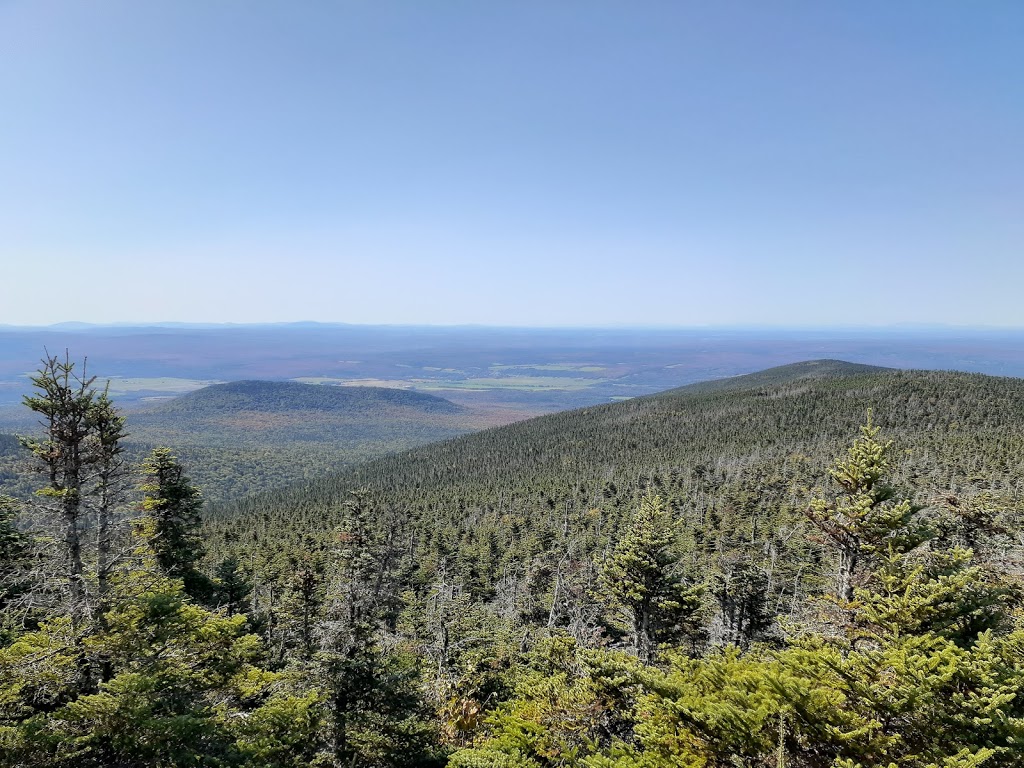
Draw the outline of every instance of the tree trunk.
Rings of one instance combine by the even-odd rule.
[[[840,549],[840,557],[837,576],[837,597],[842,600],[848,602],[853,600],[854,594],[853,580],[859,553],[859,544],[855,542]]]
[[[64,541],[68,559],[67,566],[67,576],[71,602],[72,616],[88,612],[85,599],[84,578],[84,571],[81,553],[81,533],[79,527],[80,499],[76,477],[64,491],[62,514],[64,525]]]
[[[109,590],[109,574],[111,566],[111,543],[110,526],[111,506],[112,500],[109,478],[104,477],[101,482],[100,497],[97,512],[97,559],[96,566],[97,588],[99,607],[101,614],[106,608],[106,600]]]

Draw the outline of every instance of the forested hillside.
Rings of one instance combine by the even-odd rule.
[[[271,381],[243,381],[214,385],[128,413],[124,445],[136,464],[155,446],[172,445],[180,458],[194,468],[193,475],[209,500],[228,500],[336,472],[339,468],[408,448],[477,430],[495,423],[493,414],[482,416],[442,398],[428,394],[382,387],[347,387]],[[0,438],[0,490],[17,495],[27,491],[24,484],[12,471],[20,450],[14,437]],[[37,422],[22,415],[17,433],[38,433]]]
[[[745,489],[746,505],[775,506],[780,499],[767,496],[771,478],[815,484],[824,478],[825,463],[865,419],[868,410],[905,451],[895,470],[898,481],[914,489],[1001,489],[1017,495],[1024,452],[1024,380],[951,372],[896,371],[829,361],[815,361],[683,388],[625,402],[554,414],[424,447],[368,463],[322,480],[210,510],[210,520],[253,519],[281,514],[304,532],[334,525],[333,514],[352,489],[365,488],[387,504],[419,510],[474,509],[531,520],[548,518],[550,509],[628,508],[650,488],[690,506],[724,488]]]
[[[343,387],[292,382],[242,381],[213,385],[128,414],[128,444],[140,458],[156,445],[172,445],[181,458],[196,468],[194,475],[210,499],[234,499],[259,491],[331,473],[341,467],[478,429],[490,422],[447,400],[427,394],[381,387]]]
[[[427,413],[458,413],[465,410],[450,401],[432,395],[410,391],[383,387],[323,386],[293,382],[258,381],[253,380],[214,385],[175,398],[152,409],[149,413],[199,419],[222,413],[235,414],[253,412],[270,413],[315,411],[353,416],[358,414],[372,416],[380,423],[390,418],[392,409],[406,408],[412,411]]]
[[[108,398],[75,384],[73,372],[52,360],[29,404],[57,425],[27,453],[43,491],[34,504],[5,500],[1,506],[0,763],[30,766],[451,766],[455,768],[618,768],[759,766],[955,768],[1017,766],[1024,729],[1024,598],[1020,485],[1024,443],[1024,380],[955,373],[898,371],[815,361],[492,429],[376,460],[323,479],[207,509],[172,450],[155,449],[144,462],[142,489],[132,491],[120,441],[126,424]]]

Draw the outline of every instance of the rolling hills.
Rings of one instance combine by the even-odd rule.
[[[445,399],[422,393],[376,387],[338,387],[291,382],[243,381],[209,386],[151,407],[129,412],[129,422],[134,438],[178,444],[213,446],[228,448],[260,444],[283,448],[298,444],[322,445],[363,457],[468,432],[471,415],[463,408]]]
[[[1024,348],[1021,331],[959,328],[875,328],[847,329],[635,328],[573,329],[399,326],[359,326],[304,324],[217,326],[93,326],[79,325],[48,328],[0,328],[0,423],[16,415],[26,384],[25,373],[34,369],[45,349],[89,355],[89,371],[111,381],[111,392],[118,404],[128,406],[193,390],[215,383],[250,379],[387,386],[436,394],[469,407],[518,411],[519,418],[648,394],[699,381],[746,373],[801,359],[834,358],[902,368],[953,369],[1000,375],[1024,376]]]

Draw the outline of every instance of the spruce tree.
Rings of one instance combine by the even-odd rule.
[[[21,611],[14,610],[16,600],[27,592],[30,584],[27,572],[31,549],[31,538],[17,528],[16,519],[20,504],[13,498],[0,494],[0,647],[16,633],[21,624]]]
[[[723,642],[745,648],[767,630],[773,621],[767,607],[767,578],[763,570],[748,560],[741,560],[715,575],[713,594],[719,605],[719,617]]]
[[[262,643],[246,631],[246,617],[214,613],[190,601],[180,579],[169,578],[157,562],[155,520],[143,517],[135,523],[132,556],[111,576],[108,611],[103,622],[97,622],[83,635],[76,632],[67,618],[55,617],[0,651],[0,765],[27,768],[107,768],[111,766],[257,766],[298,768],[311,765],[316,748],[321,697],[318,691],[305,689],[292,677],[265,669]],[[95,685],[84,689],[78,671],[84,654],[103,659],[109,673]]]
[[[230,555],[221,560],[214,572],[214,582],[215,596],[217,604],[225,609],[229,615],[248,612],[249,607],[248,595],[252,592],[252,585],[242,571],[238,557]]]
[[[318,764],[329,766],[372,765],[402,767],[439,765],[435,729],[426,720],[426,709],[418,688],[420,670],[414,660],[403,653],[387,653],[380,645],[381,624],[388,611],[392,588],[389,582],[394,555],[388,538],[377,533],[371,517],[374,513],[365,491],[356,491],[344,505],[344,519],[337,532],[334,571],[318,630],[320,647],[311,662],[311,672],[318,687],[325,692],[328,713],[324,735],[327,747]]]
[[[60,525],[62,576],[70,601],[70,613],[77,618],[89,617],[104,610],[103,601],[108,588],[108,577],[113,564],[113,547],[117,532],[115,527],[117,508],[123,499],[127,469],[122,442],[125,437],[125,419],[111,401],[108,388],[97,390],[94,377],[85,376],[85,362],[80,376],[66,354],[64,361],[48,354],[32,381],[38,393],[24,397],[25,405],[42,416],[43,437],[21,437],[21,443],[37,458],[37,469],[47,477],[47,485],[36,492],[43,509],[57,517]],[[86,562],[95,561],[95,574],[86,573]],[[95,535],[95,557],[93,561],[90,540]]]
[[[201,601],[209,599],[213,586],[209,578],[199,571],[198,565],[205,553],[200,532],[202,500],[200,489],[192,485],[181,464],[168,447],[155,448],[142,465],[145,481],[141,488],[144,494],[142,506],[144,514],[153,520],[153,548],[158,566],[168,577],[182,579],[187,594]]]
[[[873,425],[870,411],[867,423],[861,427],[861,434],[848,449],[845,457],[838,458],[829,473],[841,490],[831,499],[814,499],[806,511],[807,518],[822,532],[837,551],[838,557],[834,594],[841,600],[851,602],[864,558],[872,559],[884,553],[888,546],[906,552],[927,539],[929,531],[914,519],[921,509],[906,498],[898,498],[895,489],[883,480],[890,466],[893,441],[878,439],[880,428]]]
[[[660,497],[648,495],[642,501],[626,533],[602,566],[601,577],[605,588],[624,613],[634,652],[644,661],[650,660],[658,643],[693,634],[697,626],[697,614],[701,605],[702,587],[690,584],[681,575],[678,560],[672,546],[674,539],[671,520]]]
[[[95,399],[90,418],[92,433],[90,437],[90,449],[94,457],[95,469],[95,482],[91,495],[96,514],[96,568],[97,590],[102,612],[109,587],[109,577],[113,567],[114,517],[117,506],[124,498],[128,474],[128,465],[124,458],[125,418],[114,405],[109,396],[109,384]]]

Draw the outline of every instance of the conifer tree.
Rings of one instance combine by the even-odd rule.
[[[218,605],[223,607],[230,615],[247,612],[249,607],[248,597],[252,590],[252,584],[246,578],[241,569],[240,562],[237,556],[229,555],[218,564],[214,572],[214,581],[215,597]]]
[[[48,354],[32,381],[38,392],[24,398],[24,403],[42,417],[41,424],[45,430],[43,438],[23,437],[21,441],[38,459],[38,469],[47,476],[47,485],[36,493],[44,508],[57,516],[61,527],[63,578],[70,598],[71,614],[76,617],[91,616],[96,609],[97,595],[101,614],[112,562],[116,511],[123,498],[127,468],[123,455],[125,419],[111,401],[108,388],[98,392],[93,377],[77,373],[67,354],[63,361]],[[87,574],[85,564],[92,560],[91,534],[95,535],[95,574]]]
[[[330,587],[326,619],[321,630],[321,648],[315,659],[327,692],[331,715],[330,742],[334,760],[341,765],[356,761],[359,753],[358,738],[353,739],[354,733],[358,733],[361,717],[372,705],[379,663],[374,635],[379,605],[374,594],[374,584],[378,582],[381,553],[370,522],[370,510],[366,492],[355,492],[344,506],[344,520],[338,530],[334,580]]]
[[[153,548],[158,566],[168,577],[181,579],[188,594],[199,600],[206,600],[211,596],[212,583],[197,567],[205,552],[200,534],[202,499],[200,490],[192,485],[181,464],[168,448],[155,448],[145,460],[142,467],[146,482],[140,487],[144,494],[142,506],[144,514],[153,520]]]
[[[20,621],[12,612],[12,602],[25,593],[29,586],[28,576],[26,572],[31,548],[31,538],[19,529],[15,523],[19,505],[16,500],[0,493],[0,647],[17,631]]]
[[[294,573],[288,586],[290,590],[286,600],[286,606],[297,621],[299,636],[299,648],[301,656],[307,660],[312,657],[315,649],[314,628],[318,611],[324,599],[324,575],[319,564],[307,559]]]
[[[770,626],[772,618],[767,608],[767,578],[763,570],[747,560],[741,560],[717,575],[714,580],[714,595],[719,605],[722,639],[726,642],[745,648]]]
[[[155,520],[143,517],[135,526],[131,566],[112,574],[108,614],[83,635],[75,631],[68,619],[56,617],[0,651],[0,764],[28,768],[107,768],[111,766],[266,766],[295,768],[311,765],[315,749],[321,698],[316,690],[304,690],[290,677],[262,667],[263,648],[258,637],[245,632],[246,617],[218,615],[190,601],[180,579],[169,578],[157,562]],[[83,688],[78,670],[84,654],[103,658],[110,672],[94,686]]]
[[[122,441],[125,437],[125,418],[109,399],[109,385],[95,398],[90,419],[92,430],[90,448],[95,460],[95,483],[91,493],[96,513],[96,569],[97,589],[102,613],[108,589],[109,577],[112,567],[114,533],[113,528],[116,506],[123,500],[128,473],[128,467],[123,455],[124,451]]]
[[[880,428],[873,425],[870,411],[867,423],[861,427],[861,434],[848,449],[846,456],[837,459],[829,473],[841,490],[832,500],[814,499],[806,511],[808,518],[837,550],[838,558],[835,586],[836,597],[847,602],[852,600],[862,558],[870,558],[883,553],[886,546],[905,552],[928,538],[928,530],[914,520],[920,509],[908,499],[897,499],[895,489],[882,481],[889,466],[893,442],[878,439]]]
[[[367,765],[398,766],[428,766],[437,764],[434,728],[425,720],[426,710],[418,690],[418,666],[401,654],[385,653],[379,642],[380,624],[388,609],[391,587],[388,582],[393,555],[388,538],[378,534],[371,522],[372,509],[366,491],[356,491],[344,506],[344,519],[338,530],[334,578],[328,589],[324,615],[319,627],[320,647],[313,660],[313,675],[319,687],[325,691],[328,714],[325,738],[328,747],[319,764],[334,766]]]
[[[679,572],[678,561],[672,548],[673,540],[672,523],[660,497],[647,495],[642,501],[627,531],[603,565],[601,575],[604,586],[624,612],[633,650],[644,661],[650,660],[658,643],[692,634],[697,627],[697,614],[700,608],[703,587],[686,583]]]
[[[72,615],[78,617],[91,615],[83,562],[83,518],[85,511],[83,500],[88,470],[98,459],[89,449],[88,441],[93,432],[93,419],[96,413],[95,377],[86,376],[84,362],[81,375],[75,372],[75,365],[67,354],[62,362],[57,356],[47,355],[41,362],[41,367],[31,380],[38,393],[24,397],[23,403],[40,416],[45,433],[42,438],[22,437],[21,442],[38,459],[40,471],[47,477],[47,485],[36,493],[57,515],[62,529],[63,555],[63,580],[67,587]]]

